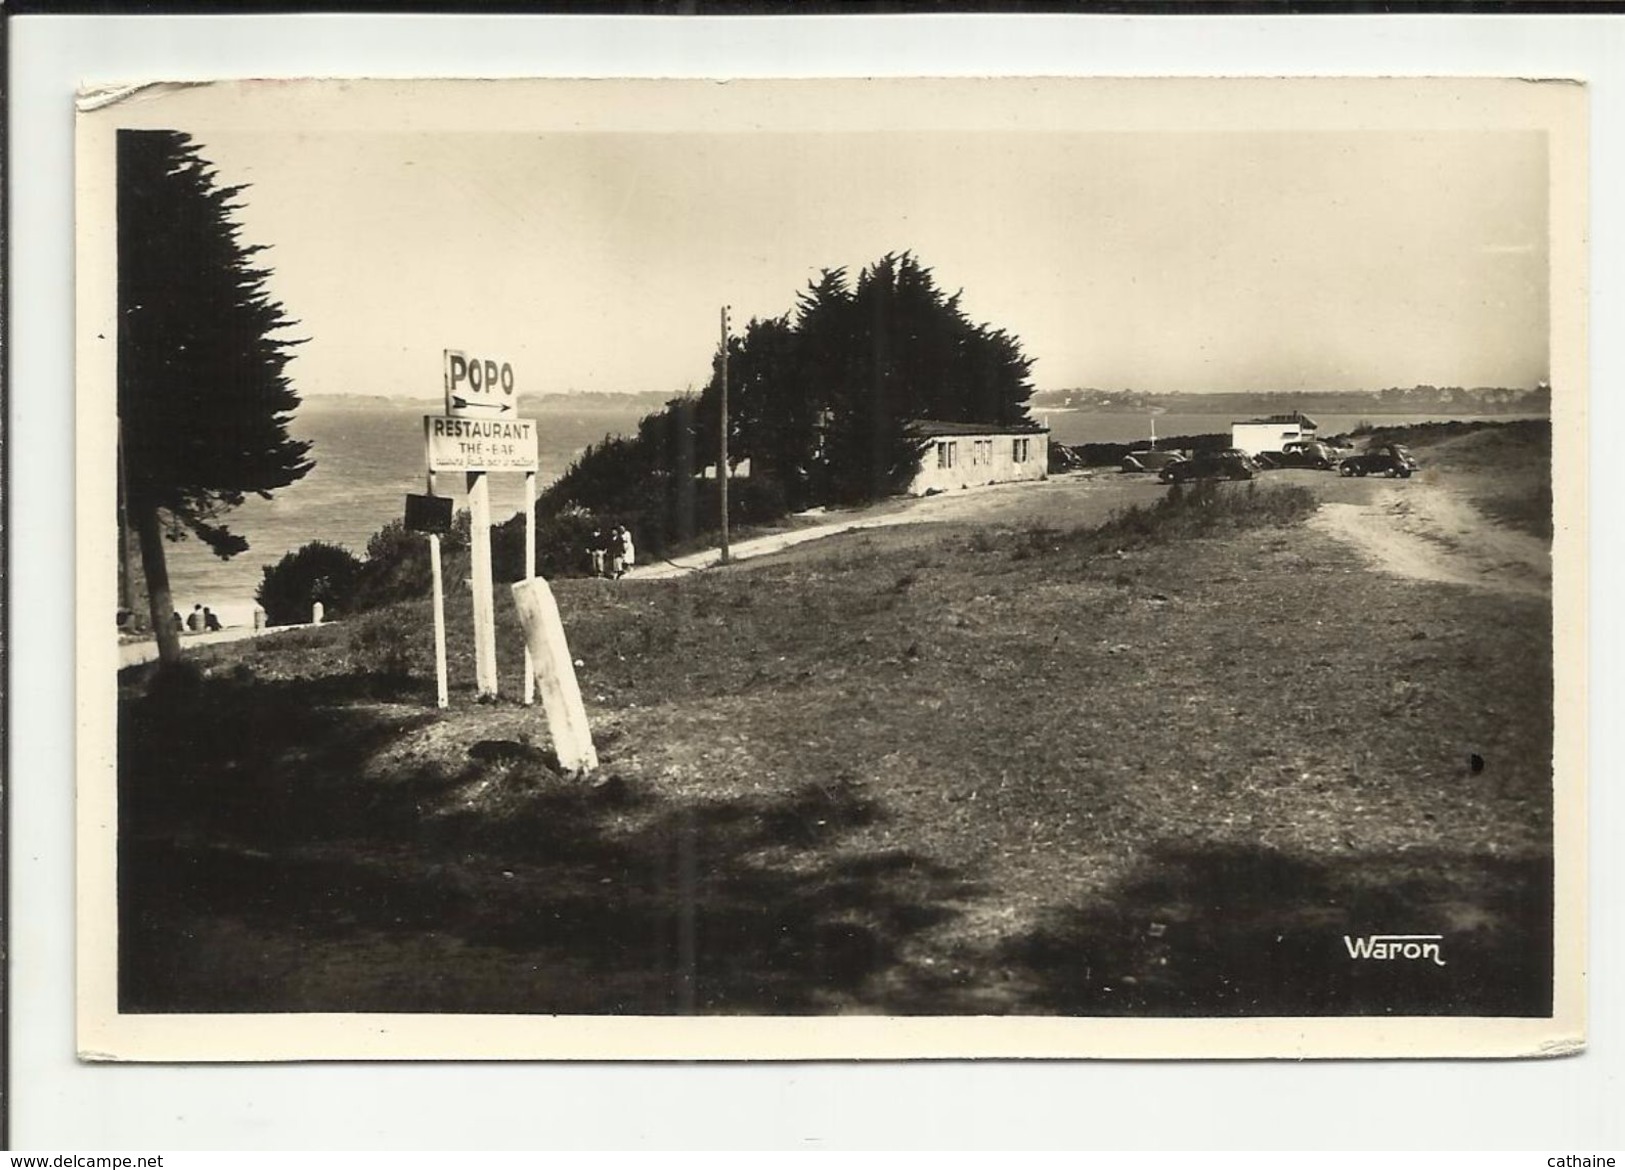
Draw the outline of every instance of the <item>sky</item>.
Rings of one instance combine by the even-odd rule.
[[[299,392],[438,396],[444,348],[512,363],[520,393],[679,391],[707,380],[724,303],[737,323],[791,311],[797,293],[826,268],[857,270],[888,252],[913,251],[972,317],[1020,337],[1039,389],[1084,386],[1162,391],[1354,389],[1416,384],[1530,386],[1549,378],[1547,136],[1537,130],[1325,130],[1069,132],[1039,129],[666,132],[330,131],[304,130],[204,129],[193,134],[224,184],[248,184],[240,214],[245,242],[269,245],[272,291],[310,339],[289,368]]]

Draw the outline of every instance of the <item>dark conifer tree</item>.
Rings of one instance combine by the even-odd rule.
[[[911,421],[926,419],[1011,426],[1029,423],[1030,365],[1014,335],[970,322],[960,307],[960,294],[944,295],[929,269],[908,252],[886,255],[850,280],[845,269],[826,269],[799,294],[792,314],[751,322],[729,340],[729,449],[732,460],[751,458],[753,475],[783,489],[782,503],[796,510],[816,502],[858,502],[901,491],[915,474],[923,444],[910,430]],[[680,399],[644,421],[637,436],[590,450],[545,494],[537,509],[544,517],[572,504],[600,513],[629,512],[641,494],[638,484],[660,480],[676,507],[676,534],[685,538],[710,524],[710,509],[690,510],[695,472],[716,462],[720,427],[721,361],[714,354],[710,381],[697,399]]]
[[[309,472],[308,444],[290,439],[286,426],[299,400],[284,372],[293,341],[277,336],[292,324],[264,286],[269,271],[252,263],[262,248],[241,243],[234,216],[243,187],[222,187],[188,135],[179,132],[121,130],[117,141],[118,395],[127,513],[137,532],[161,660],[173,663],[179,655],[162,540],[195,535],[224,559],[246,550],[247,541],[220,521],[250,493],[266,497]]]

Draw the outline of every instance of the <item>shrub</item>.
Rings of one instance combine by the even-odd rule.
[[[276,564],[266,566],[255,597],[265,610],[269,625],[297,624],[309,621],[313,604],[320,600],[328,616],[341,616],[354,610],[354,594],[362,562],[342,546],[315,541],[285,555]]]
[[[1136,506],[1114,513],[1101,527],[1081,531],[1076,537],[1088,552],[1095,553],[1213,535],[1229,530],[1284,525],[1298,522],[1314,512],[1318,504],[1313,491],[1298,485],[1260,485],[1251,482],[1243,490],[1205,479],[1188,486],[1176,484],[1157,503],[1148,507]]]
[[[408,531],[401,520],[393,520],[368,540],[365,560],[359,571],[353,603],[358,612],[399,601],[428,595],[431,587],[431,562],[428,541],[422,533]]]
[[[356,667],[364,673],[377,676],[378,680],[395,687],[403,686],[410,681],[413,654],[407,631],[410,627],[401,621],[398,614],[379,613],[368,615],[349,636],[349,650]]]

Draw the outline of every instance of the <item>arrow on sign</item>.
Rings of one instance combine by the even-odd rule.
[[[458,409],[493,409],[499,412],[509,412],[512,408],[511,404],[480,401],[471,401],[458,396],[453,396],[451,400],[454,407]]]

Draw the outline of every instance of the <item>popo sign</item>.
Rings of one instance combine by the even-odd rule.
[[[514,371],[509,363],[473,356],[462,351],[444,350],[444,376],[446,415],[453,418],[513,418],[516,412]]]

